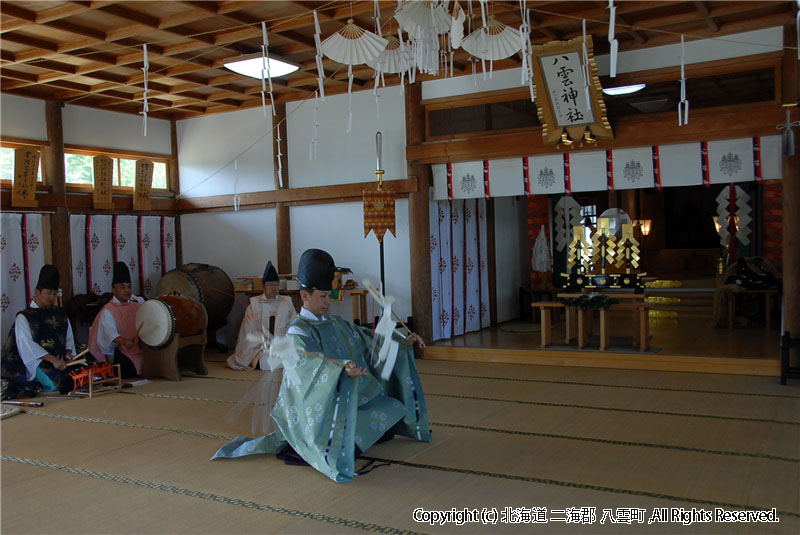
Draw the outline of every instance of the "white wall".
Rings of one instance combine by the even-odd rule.
[[[46,141],[46,136],[45,102],[42,100],[25,98],[7,94],[0,92],[0,135],[33,140]]]
[[[497,314],[497,322],[503,322],[518,318],[520,314],[519,303],[519,288],[523,285],[527,286],[526,257],[528,249],[527,240],[527,230],[525,202],[518,197],[499,197],[494,199],[496,272]]]
[[[783,50],[783,31],[782,27],[770,28],[710,39],[694,40],[688,39],[685,43],[685,63],[690,64],[721,60]],[[492,77],[484,79],[479,65],[475,76],[471,74],[422,82],[422,99],[430,99],[506,89],[523,86],[520,67],[492,73]],[[676,66],[680,65],[681,44],[674,44],[620,52],[618,55],[617,72],[622,73]],[[599,75],[609,75],[609,54],[595,56]]]
[[[314,122],[314,99],[288,103],[286,107],[288,130],[289,180],[290,186],[295,188],[374,181],[377,162],[375,137],[379,130],[382,134],[382,166],[386,172],[384,180],[406,179],[405,140],[405,115],[404,96],[399,87],[380,88],[380,119],[376,113],[375,97],[371,91],[361,91],[352,94],[352,126],[350,134],[346,131],[348,119],[348,98],[347,94],[330,96],[318,103],[317,118],[318,128],[317,156],[316,160],[309,160],[309,150]]]
[[[367,278],[377,287],[380,282],[380,245],[372,232],[364,239],[362,208],[361,202],[320,205],[296,206],[290,209],[292,236],[292,247],[293,269],[296,273],[299,258],[306,249],[317,248],[325,250],[332,255],[337,266],[350,268],[354,273],[345,277],[355,279],[361,287],[362,279]],[[396,238],[387,232],[384,238],[384,265],[386,284],[386,293],[397,298],[393,308],[404,321],[411,314],[408,209],[407,199],[396,199]],[[339,315],[346,319],[352,319],[352,308],[348,297],[341,302],[332,304],[331,313]],[[373,309],[368,298],[369,314]]]
[[[167,155],[171,155],[171,138],[169,121],[151,118],[147,118],[147,136],[143,136],[143,117],[134,115],[94,109],[68,104],[62,110],[64,143],[95,147],[156,153]]]
[[[269,112],[265,118],[261,107],[179,121],[177,130],[181,195],[187,197],[234,194],[234,183],[238,193],[275,190],[274,175],[272,116]],[[286,136],[283,129],[281,137],[285,140]]]
[[[263,274],[267,260],[277,263],[275,209],[255,209],[236,212],[213,212],[181,215],[182,253],[184,263],[205,263],[221,268],[235,285],[238,277]],[[231,347],[235,345],[245,306],[237,300],[228,318],[228,325],[218,333],[219,340]],[[237,294],[237,298],[247,300],[242,294]]]

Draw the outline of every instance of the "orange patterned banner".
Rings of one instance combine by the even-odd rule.
[[[384,235],[387,230],[395,236],[395,191],[364,189],[363,194],[364,225],[365,237],[373,230],[379,242],[382,242]]]

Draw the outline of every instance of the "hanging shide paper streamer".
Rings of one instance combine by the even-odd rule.
[[[262,43],[261,47],[262,51],[262,74],[261,78],[262,86],[261,96],[262,98],[262,107],[265,118],[267,114],[266,107],[266,90],[265,79],[268,80],[269,89],[268,93],[270,98],[270,102],[273,116],[276,114],[275,110],[273,92],[273,85],[271,80],[269,59],[268,52],[268,40],[265,22],[262,21],[261,25],[262,33]]]
[[[148,86],[148,81],[149,63],[147,49],[147,44],[143,44],[143,62],[144,64],[142,69],[144,77],[143,81],[144,85],[143,102],[143,109],[141,113],[143,116],[143,136],[147,136],[147,118],[149,110],[148,98],[147,95],[149,91]]]
[[[681,34],[681,77],[680,100],[678,104],[678,126],[683,126],[684,124],[688,124],[689,112],[689,102],[686,98],[685,58],[685,47],[684,36]]]
[[[617,67],[618,46],[618,42],[615,36],[615,15],[616,9],[613,0],[609,0],[609,9],[610,11],[609,20],[608,41],[610,45],[610,77],[612,78],[616,77]]]
[[[313,14],[315,29],[314,40],[315,38],[316,53],[315,58],[318,74],[318,78],[319,94],[324,102],[325,97],[323,80],[325,75],[324,72],[322,60],[323,56],[321,44],[321,32],[319,24],[317,12],[314,9]]]
[[[277,153],[278,172],[279,186],[281,188],[283,188],[283,184],[282,171],[283,170],[282,163],[282,156],[283,156],[281,144],[282,140],[280,132],[280,123],[278,123],[275,128],[277,137],[276,139],[278,152]]]
[[[525,84],[529,86],[529,90],[532,102],[535,101],[535,89],[533,81],[533,67],[531,63],[532,59],[532,48],[530,40],[530,11],[526,9],[526,0],[521,0],[521,14],[523,22],[519,29],[520,42],[522,57],[521,80],[521,84]]]
[[[590,78],[589,69],[590,62],[589,61],[588,50],[586,40],[586,19],[582,19],[582,26],[583,39],[582,44],[582,71],[584,79],[584,87],[586,102],[588,103],[593,102],[590,95],[589,82]]]
[[[309,160],[315,160],[317,156],[318,131],[319,127],[318,118],[318,111],[319,93],[315,90],[314,99],[313,120],[312,127],[312,131],[311,142],[309,148]]]
[[[464,23],[466,16],[458,2],[454,2],[454,6],[452,14],[452,19],[450,31],[450,44],[453,49],[457,49],[461,46],[464,36]]]

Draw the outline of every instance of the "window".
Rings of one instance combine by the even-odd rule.
[[[93,155],[82,153],[65,152],[65,171],[67,184],[93,184]],[[113,186],[122,187],[134,187],[135,175],[135,159],[119,158],[109,155],[113,161]],[[167,189],[167,166],[165,161],[159,162],[152,158],[147,158],[154,162],[152,189]]]
[[[4,146],[0,148],[0,180],[4,180],[13,181],[14,175],[14,166],[15,148]],[[38,183],[42,181],[42,175],[41,166],[42,160],[40,156],[37,179]]]

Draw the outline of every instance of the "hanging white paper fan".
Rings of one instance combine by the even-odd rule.
[[[327,38],[320,44],[324,54],[335,61],[349,65],[363,64],[376,58],[386,48],[388,41],[385,39],[354,24],[353,19],[349,19],[346,25],[337,32]]]
[[[478,28],[465,38],[461,47],[474,56],[486,60],[499,60],[507,58],[521,50],[521,43],[519,31],[496,20],[494,16],[491,16],[487,25],[487,32],[482,28]]]
[[[421,31],[426,32],[431,31],[437,34],[446,33],[450,31],[452,18],[447,11],[446,5],[437,1],[423,0],[410,0],[403,3],[395,12],[394,16],[400,25],[402,29],[412,36],[416,35]]]
[[[464,23],[466,16],[463,10],[457,2],[455,2],[452,17],[450,32],[450,41],[452,49],[456,49],[460,47],[463,41],[464,35]]]
[[[393,35],[387,36],[388,43],[385,49],[381,52],[377,58],[366,62],[368,66],[385,73],[398,74],[408,70],[412,64],[412,54],[408,47],[402,45],[399,39]]]

